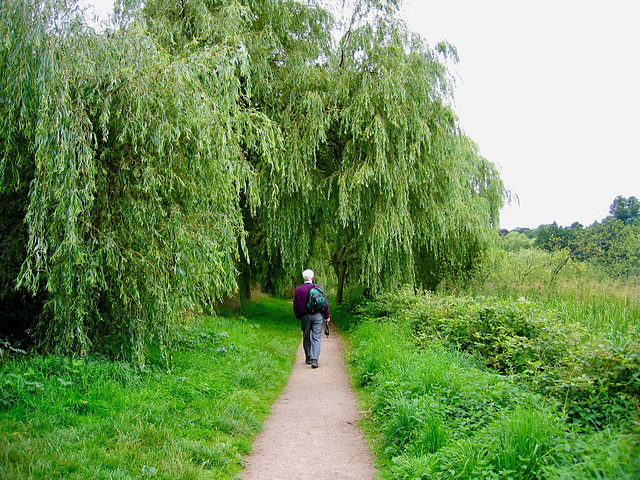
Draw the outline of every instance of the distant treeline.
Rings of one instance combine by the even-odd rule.
[[[551,252],[565,250],[573,260],[589,263],[607,275],[622,279],[640,277],[640,202],[634,195],[628,198],[617,196],[610,207],[610,214],[601,221],[586,227],[577,222],[568,227],[559,226],[556,222],[539,226],[537,229],[517,228],[511,231],[501,230],[504,250],[515,252],[522,249],[537,248]]]

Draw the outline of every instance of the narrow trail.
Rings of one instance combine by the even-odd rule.
[[[350,385],[343,358],[343,342],[333,328],[329,337],[323,335],[318,369],[313,369],[306,364],[302,344],[298,348],[297,358],[285,389],[273,406],[271,414],[265,421],[264,427],[255,440],[252,454],[246,458],[246,467],[241,474],[242,480],[340,480],[344,479],[373,480],[376,474],[372,456],[357,424],[361,412],[357,408],[355,394]]]

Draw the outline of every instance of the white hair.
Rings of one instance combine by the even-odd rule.
[[[312,281],[314,277],[314,273],[312,270],[308,269],[307,269],[302,272],[302,276],[305,281]]]

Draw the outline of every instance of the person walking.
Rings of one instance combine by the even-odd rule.
[[[328,301],[323,310],[319,312],[310,312],[307,306],[310,290],[316,286],[313,282],[314,278],[314,272],[309,269],[302,271],[302,275],[304,283],[296,288],[294,296],[293,307],[294,314],[301,322],[301,329],[303,333],[303,345],[306,363],[311,365],[312,368],[318,368],[318,361],[320,353],[323,319],[330,323],[330,311]]]

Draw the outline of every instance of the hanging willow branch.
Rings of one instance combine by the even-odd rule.
[[[15,280],[18,286],[46,300],[34,330],[37,341],[45,350],[81,354],[100,345],[143,366],[150,346],[156,343],[167,358],[172,325],[185,310],[203,309],[236,290],[235,263],[245,240],[239,198],[242,191],[255,203],[255,173],[243,154],[243,145],[252,144],[255,149],[274,150],[278,139],[268,118],[241,107],[241,79],[249,76],[247,52],[230,37],[226,43],[176,56],[161,49],[142,24],[132,23],[123,30],[100,36],[78,22],[60,23],[57,13],[64,3],[10,1],[2,2],[0,58],[0,116],[1,185],[3,193],[17,188],[24,193],[24,220],[28,231],[21,271]],[[240,16],[234,32],[245,29]],[[54,33],[50,27],[55,18],[58,23]]]
[[[338,276],[337,285],[344,285],[343,272],[359,272],[353,280],[379,290],[407,283],[432,287],[448,275],[459,275],[470,270],[490,244],[504,189],[495,168],[478,154],[478,149],[463,134],[450,104],[453,82],[446,68],[444,54],[455,57],[454,47],[432,49],[420,38],[409,33],[395,15],[398,2],[355,1],[344,37],[329,54],[307,59],[304,67],[293,61],[281,63],[270,70],[278,89],[273,96],[264,98],[262,108],[282,126],[290,166],[279,183],[290,186],[268,212],[264,224],[271,247],[271,261],[279,261],[292,276],[308,263],[330,266]],[[328,22],[327,31],[335,26]]]

